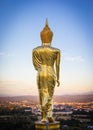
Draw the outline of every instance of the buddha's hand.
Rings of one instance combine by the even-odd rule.
[[[57,84],[57,87],[61,86],[60,85],[60,81],[58,80],[56,80]]]

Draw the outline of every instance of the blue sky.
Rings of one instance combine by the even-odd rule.
[[[92,81],[93,73],[92,69],[93,63],[92,57],[93,51],[93,44],[92,40],[93,28],[93,23],[92,19],[93,13],[93,0],[0,0],[0,19],[1,17],[0,24],[0,96],[7,95],[36,95],[38,94],[36,82],[36,72],[32,64],[32,49],[37,46],[41,45],[40,33],[44,26],[46,18],[48,18],[49,25],[54,34],[53,37],[52,46],[60,49],[62,57],[61,58],[61,63],[60,78],[61,86],[55,88],[55,95],[62,94],[77,94],[89,92],[93,92],[93,79]]]

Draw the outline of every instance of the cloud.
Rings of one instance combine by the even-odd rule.
[[[86,60],[81,56],[65,56],[64,59],[65,61],[78,62],[84,62]]]
[[[15,55],[11,53],[0,52],[0,57],[5,57],[3,56],[7,57],[11,57]]]

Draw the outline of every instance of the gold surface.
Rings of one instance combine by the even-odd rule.
[[[50,29],[48,25],[48,22],[46,18],[46,23],[44,28],[43,29],[40,34],[42,43],[51,43],[52,39],[53,33]]]
[[[52,116],[53,104],[53,98],[54,90],[56,82],[57,82],[57,86],[61,85],[60,84],[59,79],[60,63],[60,50],[56,48],[51,47],[51,44],[49,43],[42,43],[42,46],[36,47],[38,48],[33,49],[32,56],[33,64],[38,73],[37,74],[37,82],[39,94],[40,105],[42,116],[42,122],[44,121],[45,123],[48,119],[49,122],[53,122],[54,121]],[[47,33],[43,35],[47,36],[46,37],[46,39],[50,37],[47,37],[48,34]],[[46,26],[48,25],[46,21]]]
[[[58,122],[50,123],[48,124],[40,122],[36,122],[35,125],[36,130],[47,130],[45,129],[52,130],[59,130],[60,128],[60,123]]]

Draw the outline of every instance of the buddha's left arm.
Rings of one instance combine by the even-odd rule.
[[[41,62],[40,64],[40,61],[39,56],[37,52],[38,51],[33,50],[32,54],[32,58],[33,64],[36,70],[39,70]]]

